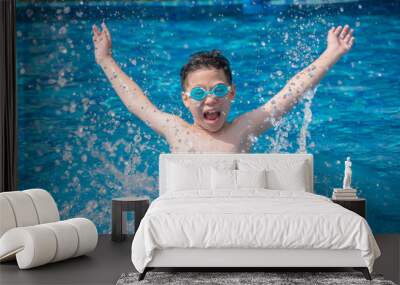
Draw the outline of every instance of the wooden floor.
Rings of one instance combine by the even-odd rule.
[[[15,261],[0,264],[0,285],[17,284],[115,284],[122,273],[134,271],[130,256],[132,237],[120,243],[112,242],[109,235],[100,235],[98,245],[95,251],[87,256],[83,256],[27,270],[19,270]],[[400,280],[400,235],[377,235],[376,239],[382,252],[382,256],[375,262],[374,272],[384,274],[385,278],[393,281],[398,284]]]

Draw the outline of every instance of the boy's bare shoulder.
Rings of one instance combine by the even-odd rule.
[[[226,131],[227,133],[242,137],[248,133],[249,124],[244,120],[246,119],[242,117],[244,116],[241,116],[237,117],[227,126]]]
[[[168,119],[171,126],[172,124],[172,127],[178,127],[187,128],[191,125],[179,116],[174,114],[168,114]]]
[[[180,132],[181,132],[190,128],[190,124],[183,119],[177,115],[169,113],[165,113],[165,117],[163,121],[163,129],[165,129],[165,136],[170,139],[171,139],[178,136]]]

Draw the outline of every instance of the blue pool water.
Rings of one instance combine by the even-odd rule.
[[[112,33],[114,57],[128,74],[140,84],[152,101],[162,110],[179,115],[192,123],[191,117],[180,99],[179,69],[194,51],[218,48],[230,59],[237,88],[237,96],[233,105],[229,120],[266,102],[298,71],[307,65],[324,50],[326,39],[326,31],[333,25],[348,23],[355,29],[356,42],[351,52],[339,61],[321,82],[315,95],[310,94],[285,117],[277,128],[270,130],[258,138],[251,151],[259,153],[282,152],[309,152],[315,156],[315,188],[317,193],[330,197],[333,187],[341,187],[345,156],[351,156],[353,163],[353,186],[359,190],[359,195],[367,198],[367,219],[375,233],[400,233],[400,193],[398,184],[400,179],[400,64],[400,3],[391,2],[366,1],[325,5],[275,5],[267,1],[234,1],[213,3],[198,1],[188,4],[172,2],[161,3],[95,2],[55,2],[48,4],[18,3],[17,12],[18,121],[19,127],[19,189],[39,187],[49,190],[57,201],[62,218],[82,216],[92,219],[101,233],[110,232],[111,198],[129,195],[143,195],[155,199],[158,195],[158,155],[169,151],[168,143],[126,110],[95,62],[91,40],[91,26],[106,21]]]

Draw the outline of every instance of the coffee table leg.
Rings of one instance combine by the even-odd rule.
[[[123,240],[122,231],[122,216],[123,214],[121,205],[118,203],[112,203],[112,241],[121,241]]]

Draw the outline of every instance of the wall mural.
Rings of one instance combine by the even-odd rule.
[[[92,32],[93,23],[100,27],[104,19],[112,37],[113,57],[125,73],[136,81],[150,100],[162,111],[176,115],[193,124],[193,118],[181,99],[180,70],[193,52],[218,49],[230,60],[236,94],[227,118],[228,122],[268,101],[298,72],[318,57],[326,47],[326,33],[333,25],[350,24],[357,39],[351,52],[343,56],[313,91],[307,92],[298,104],[269,130],[254,138],[250,153],[313,153],[315,163],[315,192],[330,197],[334,187],[342,187],[345,158],[350,155],[352,163],[352,186],[359,190],[358,195],[367,198],[367,219],[375,233],[400,233],[400,193],[397,186],[400,175],[400,131],[399,84],[400,63],[400,3],[379,4],[372,1],[323,5],[274,5],[274,1],[233,1],[155,2],[147,1],[134,3],[123,1],[86,2],[82,1],[65,2],[17,1],[17,55],[19,151],[19,189],[43,188],[51,192],[59,207],[62,219],[83,215],[95,222],[100,233],[110,233],[111,198],[132,195],[146,196],[153,200],[158,196],[158,154],[171,152],[167,141],[127,109],[117,95],[95,59]]]

